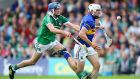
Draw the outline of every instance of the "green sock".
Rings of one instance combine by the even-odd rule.
[[[80,73],[77,73],[78,78],[81,78],[83,76],[89,75],[89,73],[85,71],[84,71]]]
[[[15,70],[19,69],[20,68],[16,65],[14,65],[13,68]]]
[[[81,78],[83,75],[82,71],[81,73],[80,73],[75,74],[79,77],[77,78]]]

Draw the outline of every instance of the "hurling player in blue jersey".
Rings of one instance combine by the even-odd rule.
[[[89,12],[89,13],[83,17],[82,22],[81,20],[80,31],[78,37],[79,42],[84,46],[86,46],[84,47],[79,46],[81,45],[75,44],[74,50],[75,56],[76,58],[77,56],[77,50],[78,52],[78,59],[81,61],[78,63],[78,67],[77,74],[80,79],[97,79],[98,75],[98,74],[100,67],[98,56],[99,55],[103,54],[102,50],[103,51],[94,41],[93,43],[93,41],[96,30],[100,28],[104,28],[101,26],[96,24],[100,23],[98,21],[100,20],[98,20],[100,17],[102,13],[101,10],[101,6],[98,4],[91,4],[88,6]],[[87,58],[92,65],[94,69],[88,76],[82,75],[80,74],[83,74],[84,67],[85,63],[85,59]],[[86,47],[86,49],[84,48]],[[85,78],[82,78],[83,77]]]

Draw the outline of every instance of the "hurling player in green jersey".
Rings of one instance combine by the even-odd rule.
[[[14,75],[17,69],[22,68],[28,66],[34,65],[45,51],[52,50],[59,53],[59,54],[64,56],[64,57],[68,62],[70,66],[73,70],[77,70],[75,69],[77,68],[75,58],[74,60],[66,49],[61,43],[57,41],[55,37],[57,33],[58,34],[61,34],[65,36],[70,37],[71,35],[71,33],[67,31],[62,30],[59,28],[63,25],[73,29],[77,31],[79,31],[79,26],[71,23],[71,22],[68,21],[68,19],[61,15],[61,4],[57,2],[53,2],[48,5],[48,11],[42,22],[42,25],[36,38],[34,41],[34,44],[36,52],[35,52],[31,58],[27,60],[23,60],[23,61],[19,63],[14,65],[10,65],[9,68],[9,77],[10,79],[14,79]]]

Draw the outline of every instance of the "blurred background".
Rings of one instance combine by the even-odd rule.
[[[32,43],[37,34],[39,27],[40,29],[42,19],[45,16],[48,9],[48,4],[51,2],[55,1],[62,2],[63,4],[62,8],[63,10],[62,15],[69,18],[70,22],[80,25],[80,22],[82,18],[86,13],[87,15],[88,10],[87,8],[90,3],[99,3],[102,7],[103,12],[104,14],[102,20],[102,24],[104,25],[108,35],[113,39],[113,43],[110,48],[104,50],[106,54],[105,55],[104,57],[100,57],[101,68],[99,74],[102,76],[108,76],[124,74],[131,75],[140,75],[140,0],[0,0],[0,75],[8,75],[8,65],[17,63],[24,59],[29,59],[35,51]],[[42,57],[35,66],[33,66],[21,69],[17,71],[17,74],[22,75],[70,75],[74,76],[75,74],[68,66],[67,62],[66,61],[63,57],[58,58],[58,56],[53,56],[46,53]],[[59,40],[67,49],[73,56],[73,51],[74,43],[73,39],[68,38],[60,35],[57,35],[57,40]],[[96,38],[97,42],[101,45],[105,44],[106,41],[101,30],[98,30],[96,34]],[[91,66],[88,61],[86,64],[85,70],[90,71],[92,67]],[[66,30],[71,31],[76,37],[77,33],[72,30],[66,27],[62,27]],[[118,20],[117,21],[116,17],[121,15],[122,19]]]

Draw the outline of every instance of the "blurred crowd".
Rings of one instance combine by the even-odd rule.
[[[17,59],[24,58],[29,58],[35,52],[34,47],[32,43],[35,37],[37,36],[37,32],[41,25],[41,22],[44,16],[45,16],[48,9],[48,3],[55,1],[59,1],[63,3],[62,8],[63,10],[62,15],[69,18],[70,22],[80,25],[80,22],[83,16],[88,13],[88,8],[87,8],[90,3],[97,3],[101,4],[103,12],[103,17],[101,20],[103,27],[104,25],[108,35],[113,39],[113,43],[110,48],[104,50],[106,54],[103,58],[102,56],[104,66],[103,71],[108,72],[108,74],[133,74],[140,75],[140,1],[138,0],[16,0],[14,3],[5,10],[0,9],[0,56],[6,58],[13,58]],[[57,35],[57,39],[72,53],[73,53],[74,42],[72,39],[61,36],[62,35]],[[101,30],[98,30],[96,34],[96,39],[94,40],[97,40],[98,44],[103,45],[106,41]],[[72,32],[76,36],[77,34],[72,30],[66,27],[64,27],[64,29]],[[116,19],[117,15],[123,17],[119,20]]]

